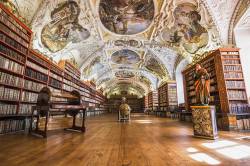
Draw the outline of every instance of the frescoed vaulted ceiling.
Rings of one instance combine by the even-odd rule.
[[[82,72],[82,79],[94,81],[98,88],[102,88],[107,95],[123,92],[124,90],[142,97],[146,93],[157,88],[162,82],[175,79],[175,73],[176,69],[182,60],[192,61],[193,57],[197,57],[205,52],[223,45],[227,44],[230,21],[236,6],[239,0],[127,0],[22,0],[11,0],[21,15],[27,19],[33,31],[33,47],[41,52],[57,61],[61,59],[70,59],[75,62]]]

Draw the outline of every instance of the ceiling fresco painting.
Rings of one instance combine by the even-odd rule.
[[[78,21],[78,17],[80,12],[80,9],[77,3],[70,0],[60,4],[51,12],[51,22],[44,26],[41,35],[42,42],[44,46],[50,50],[52,52],[56,52],[63,49],[66,45],[70,42],[76,43],[86,39],[90,36],[90,32],[86,29],[81,26]]]
[[[133,72],[126,70],[120,70],[122,71],[117,71],[115,74],[116,77],[119,78],[131,78],[135,77],[135,74]]]
[[[140,85],[140,87],[133,86],[133,90],[141,94],[142,90],[145,92],[156,89],[163,82],[175,79],[176,69],[182,60],[185,59],[190,63],[195,59],[210,50],[216,49],[227,41],[225,37],[228,31],[231,17],[236,5],[241,0],[223,0],[219,1],[213,0],[53,0],[11,0],[17,12],[28,20],[33,32],[33,48],[38,50],[55,61],[62,59],[69,59],[79,67],[82,73],[82,79],[94,81],[98,87],[103,88],[106,94],[111,94],[120,82],[127,82],[127,84],[120,84],[118,89],[129,89],[134,84]]]
[[[162,79],[167,75],[165,69],[163,67],[155,58],[151,57],[146,63],[145,67],[146,69],[154,74],[155,74],[160,78]]]
[[[117,34],[124,35],[131,35],[139,33],[145,30],[149,27],[153,20],[154,14],[154,5],[153,0],[102,0],[100,1],[99,10],[99,14],[101,21],[106,28],[110,31]]]
[[[171,29],[167,28],[162,32],[161,36],[164,41],[175,44],[176,45],[182,45],[187,52],[191,53],[195,53],[198,49],[207,45],[209,39],[208,32],[200,23],[201,19],[201,15],[200,14],[197,10],[196,6],[190,3],[185,3],[177,6],[174,11],[173,15],[175,22],[174,20],[174,25]]]
[[[134,51],[126,49],[117,51],[116,52],[112,54],[111,59],[114,63],[124,65],[130,65],[138,63],[140,60],[140,58],[138,54]]]

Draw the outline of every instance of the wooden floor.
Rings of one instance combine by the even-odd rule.
[[[250,165],[250,140],[243,137],[250,136],[250,133],[220,132],[220,138],[216,141],[194,138],[192,135],[192,129],[190,124],[164,118],[158,118],[141,114],[133,114],[132,119],[130,123],[117,123],[115,115],[105,115],[88,118],[86,123],[87,129],[85,134],[74,133],[61,130],[50,131],[47,139],[38,138],[30,135],[19,134],[11,135],[6,135],[0,136],[0,166],[7,166],[17,165],[22,166],[28,166],[32,165],[37,166],[59,166],[63,165],[68,166],[144,166],[182,166],[209,165],[216,164],[228,166],[232,165],[245,166]]]

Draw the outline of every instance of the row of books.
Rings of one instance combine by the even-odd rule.
[[[48,76],[39,72],[32,70],[34,69],[26,68],[25,73],[26,76],[30,77],[43,82],[46,83],[48,79]]]
[[[247,96],[245,91],[233,90],[228,90],[227,92],[229,100],[247,100]]]
[[[20,94],[20,90],[13,89],[9,88],[5,88],[4,86],[0,86],[0,99],[14,101],[18,101],[19,99]]]
[[[35,91],[39,92],[44,86],[45,88],[45,85],[40,83],[34,82],[29,80],[25,80],[24,83],[24,88],[27,89],[34,91]]]
[[[79,72],[76,73],[74,72],[75,70],[72,71],[70,68],[66,68],[65,70],[67,74],[73,78],[78,79],[80,79],[80,74],[76,74]]]
[[[238,66],[232,65],[225,65],[224,68],[225,71],[241,71],[242,69],[242,68],[239,64]]]
[[[0,101],[0,115],[11,115],[16,114],[17,109],[17,105],[11,104],[1,103]]]
[[[63,82],[69,85],[78,89],[80,88],[78,85],[73,82],[66,79],[64,79]]]
[[[59,75],[63,75],[63,71],[59,69],[56,67],[55,68],[55,64],[53,65],[52,63],[51,68],[51,70],[58,74]]]
[[[62,91],[56,88],[50,87],[51,92],[54,93],[60,93]]]
[[[48,75],[48,69],[42,67],[28,60],[26,63],[27,66],[32,67],[32,68],[37,70],[47,75]]]
[[[26,41],[15,33],[8,28],[7,26],[0,22],[0,29],[7,34],[12,38],[23,45],[24,47],[28,48],[29,46],[28,42]]]
[[[229,106],[230,113],[234,114],[249,113],[250,113],[250,106],[247,104],[236,104],[230,103]]]
[[[26,30],[16,22],[13,18],[8,16],[7,13],[5,13],[1,8],[0,11],[0,21],[3,23],[18,34],[19,35],[27,41],[29,41],[29,37],[30,38],[27,34],[28,34],[27,30]]]
[[[226,84],[227,88],[245,88],[245,84],[244,81],[226,81]]]
[[[77,69],[75,68],[77,67],[73,67],[70,63],[66,62],[66,66],[65,66],[67,70],[68,70],[73,73],[76,73],[78,77],[80,77],[80,73],[81,74],[79,70]]]
[[[0,56],[0,67],[11,71],[16,73],[23,74],[24,68],[25,67],[17,63],[2,56]]]
[[[4,54],[9,57],[12,58],[17,61],[23,63],[25,63],[25,56],[20,54],[21,53],[15,52],[17,51],[12,50],[9,48],[5,46],[1,43],[0,44],[0,53]]]
[[[10,74],[5,73],[0,71],[0,83],[9,85],[17,87],[22,87],[23,80],[24,79]]]
[[[67,98],[53,97],[51,97],[51,101],[56,102],[67,102],[68,101]]]
[[[31,102],[33,103],[37,102],[38,94],[36,93],[25,91],[23,91],[22,95],[22,99],[20,99],[24,102]]]
[[[61,89],[62,83],[59,81],[53,78],[50,78],[49,85],[53,86],[59,89]]]
[[[19,109],[18,114],[23,115],[31,115],[32,113],[32,106],[36,106],[33,104],[20,104],[20,108]]]
[[[211,58],[207,60],[200,65],[204,68],[208,68],[213,65],[214,65],[214,60],[215,59]]]
[[[52,72],[50,72],[50,77],[57,79],[57,80],[62,81],[63,77],[62,79],[62,76],[60,76],[56,74],[55,74]]]
[[[50,64],[44,60],[42,58],[38,57],[31,52],[30,52],[28,56],[28,58],[29,58],[38,63],[47,68],[51,67],[50,66]]]
[[[231,59],[229,58],[238,59],[239,57],[239,55],[223,55],[223,59]]]
[[[227,79],[242,79],[243,77],[243,73],[235,72],[226,72],[228,73],[224,73],[224,78]]]
[[[221,55],[239,55],[239,52],[235,51],[225,51],[221,52]]]
[[[81,92],[90,93],[89,88],[85,88],[87,87],[83,88],[82,86],[80,86],[80,90]]]
[[[222,63],[225,64],[240,64],[240,60],[238,60],[226,59],[227,60],[223,60]]]
[[[19,130],[24,130],[24,120],[6,120],[4,121],[0,121],[0,134],[8,133],[12,132],[21,131]]]
[[[62,89],[66,91],[73,91],[74,89],[74,88],[66,84],[63,84]]]
[[[18,43],[18,42],[4,34],[5,33],[0,32],[0,40],[5,43],[6,43],[11,46],[18,50],[19,51],[26,55],[28,53],[28,49],[22,45]]]
[[[250,130],[250,118],[246,116],[244,117],[245,116],[241,117],[243,118],[237,119],[237,126],[238,130]]]

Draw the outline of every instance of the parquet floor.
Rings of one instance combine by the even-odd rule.
[[[246,137],[250,137],[250,133],[220,132],[220,137],[217,141],[194,138],[192,135],[192,128],[191,124],[169,119],[139,114],[133,114],[131,122],[127,123],[121,123],[117,122],[117,115],[104,115],[88,118],[86,122],[87,131],[83,134],[60,130],[56,130],[50,131],[47,140],[29,135],[21,134],[13,134],[0,136],[0,166],[12,166],[16,165],[21,166],[88,166],[184,166],[209,165],[223,165],[228,166],[232,165],[245,166],[250,165],[250,140]],[[56,122],[52,123],[56,126]],[[64,120],[63,124],[66,124]]]

